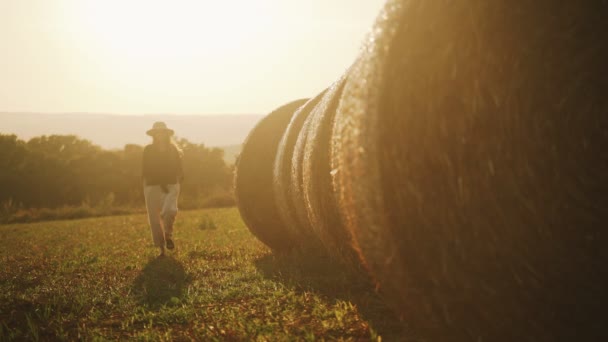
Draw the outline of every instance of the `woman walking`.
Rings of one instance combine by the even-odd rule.
[[[177,203],[180,190],[180,184],[183,178],[183,172],[181,152],[171,139],[174,131],[168,128],[164,122],[155,122],[147,134],[153,138],[153,142],[145,147],[143,154],[142,173],[144,184],[144,193],[149,222],[154,243],[160,250],[160,255],[163,256],[165,252],[165,247],[170,250],[174,248],[173,235],[173,227],[178,210]]]

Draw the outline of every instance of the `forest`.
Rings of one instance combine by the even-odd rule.
[[[0,134],[0,216],[7,217],[19,212],[23,213],[38,209],[46,209],[46,213],[63,208],[97,208],[97,215],[104,214],[100,211],[122,212],[142,209],[144,205],[141,172],[141,159],[144,146],[133,144],[126,144],[123,149],[106,150],[89,141],[73,135],[53,135],[36,137],[26,141],[19,139],[16,135]],[[231,192],[232,184],[232,166],[227,165],[223,158],[223,150],[193,143],[183,138],[176,138],[175,142],[183,152],[184,179],[180,201],[180,206],[185,209],[219,206],[231,206],[234,202]],[[84,213],[74,216],[92,216]]]

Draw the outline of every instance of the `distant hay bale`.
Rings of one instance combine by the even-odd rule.
[[[305,212],[299,197],[301,180],[299,181],[297,175],[293,175],[294,159],[301,158],[300,148],[296,149],[296,144],[299,138],[305,139],[307,131],[304,127],[307,120],[312,110],[321,99],[323,93],[308,101],[308,102],[297,110],[285,131],[279,145],[275,160],[273,173],[274,183],[274,193],[276,204],[280,218],[292,235],[296,237],[299,246],[304,248],[313,247],[317,244],[317,238],[313,235]],[[298,151],[297,155],[294,151]]]
[[[235,192],[238,208],[245,223],[252,233],[264,243],[273,249],[279,251],[290,250],[296,241],[290,234],[279,217],[275,203],[273,188],[273,166],[279,142],[295,111],[308,100],[297,100],[283,106],[274,111],[260,121],[247,137],[236,165],[235,180]]]
[[[608,43],[601,33],[608,32],[607,2],[491,1],[459,1],[395,0],[387,3],[357,63],[349,73],[336,115],[332,147],[332,168],[337,171],[333,182],[344,222],[350,230],[363,259],[385,293],[411,326],[430,340],[551,340],[605,340],[607,334],[604,325],[607,282],[608,170],[608,62]]]
[[[357,263],[357,259],[351,246],[351,237],[341,221],[335,195],[332,186],[330,158],[330,151],[335,113],[344,87],[346,76],[332,85],[313,110],[308,120],[308,133],[301,160],[303,206],[305,207],[312,229],[327,251],[347,264]]]

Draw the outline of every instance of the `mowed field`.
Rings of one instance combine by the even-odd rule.
[[[383,302],[362,272],[348,271],[324,258],[298,254],[278,257],[251,235],[241,220],[236,208],[180,212],[175,233],[176,249],[164,257],[158,257],[158,250],[153,247],[145,215],[124,216],[0,226],[0,340],[190,340],[251,340],[255,341],[314,340],[409,340],[407,332]]]

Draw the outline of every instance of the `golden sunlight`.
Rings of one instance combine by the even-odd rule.
[[[184,58],[211,57],[220,57],[227,54],[235,54],[256,44],[256,42],[272,24],[273,16],[272,8],[267,1],[250,1],[246,0],[226,1],[198,1],[192,0],[170,1],[136,1],[106,0],[104,1],[86,1],[78,2],[75,19],[80,21],[78,27],[85,30],[82,34],[92,39],[91,43],[96,44],[99,49],[117,60],[131,64],[129,67],[135,67],[144,63],[155,64],[159,62],[166,64],[182,63]]]
[[[303,2],[295,0],[97,0],[21,0],[17,1],[0,1],[0,20],[6,27],[0,31],[0,44],[12,47],[4,52],[0,72],[0,109],[39,112],[79,112],[86,111],[128,114],[145,113],[199,114],[204,113],[267,113],[283,102],[317,93],[344,72],[352,62],[368,29],[384,0],[314,0]]]

